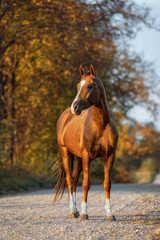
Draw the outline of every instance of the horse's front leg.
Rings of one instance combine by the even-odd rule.
[[[79,176],[82,170],[82,159],[78,157],[77,157],[75,165],[73,172],[73,199],[76,210],[76,213],[72,213],[71,216],[73,218],[77,218],[79,217],[79,213],[76,207],[76,189],[79,178]]]
[[[84,193],[83,201],[82,206],[81,204],[82,209],[80,218],[83,220],[84,220],[88,219],[87,206],[87,202],[88,192],[90,188],[90,174],[89,176],[90,168],[90,160],[89,156],[86,156],[82,158],[83,174],[83,195]]]
[[[106,195],[106,202],[105,207],[107,215],[107,219],[111,221],[115,221],[116,220],[112,212],[110,200],[110,196],[111,182],[111,172],[115,157],[115,153],[111,153],[108,158],[105,158],[104,161],[104,173],[105,177],[104,182],[104,188]]]

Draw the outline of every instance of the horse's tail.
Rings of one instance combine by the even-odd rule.
[[[58,181],[54,187],[55,190],[56,188],[56,193],[54,199],[53,203],[54,202],[55,203],[60,201],[64,193],[66,185],[66,173],[64,169],[62,161],[62,157],[60,155],[60,157],[55,163],[52,169],[54,173],[54,175],[57,175],[58,177]],[[57,173],[58,170],[58,175]]]
[[[53,202],[55,203],[60,201],[63,196],[65,190],[66,184],[66,173],[63,166],[62,158],[61,155],[59,159],[57,159],[57,160],[52,168],[51,172],[53,173],[53,176],[57,175],[58,179],[58,181],[54,187],[55,190],[56,188],[56,192]],[[69,159],[69,165],[71,173],[73,172],[73,168],[74,154],[73,156],[70,152]]]

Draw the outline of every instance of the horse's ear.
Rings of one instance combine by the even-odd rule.
[[[95,77],[95,73],[92,63],[90,66],[90,70],[91,74]]]
[[[85,72],[83,67],[80,65],[79,69],[81,77],[82,76],[83,76]]]

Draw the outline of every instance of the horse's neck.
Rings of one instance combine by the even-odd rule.
[[[103,88],[100,95],[99,103],[95,107],[93,104],[92,109],[92,116],[93,120],[99,128],[104,129],[106,126],[110,121],[110,114],[109,107],[107,103],[106,96],[105,92],[104,87]]]

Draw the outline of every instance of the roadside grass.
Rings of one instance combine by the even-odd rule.
[[[0,176],[0,194],[11,193],[24,191],[28,191],[37,189],[46,188],[53,188],[54,184],[55,184],[56,180],[55,178],[50,178],[50,180],[48,175],[44,176],[39,176],[34,174],[30,174],[24,171],[21,171],[21,173],[18,169],[18,171],[16,171],[10,172],[12,171],[1,173]]]
[[[154,178],[155,178],[156,172],[148,171],[143,171],[139,170],[135,172],[131,172],[129,176],[129,182],[133,183],[142,184],[149,183],[153,182]]]
[[[27,191],[39,189],[44,188],[53,188],[57,181],[57,179],[54,175],[54,171],[51,169],[49,173],[45,175],[37,175],[33,173],[28,172],[24,169],[23,169],[16,167],[14,169],[4,172],[0,173],[0,194],[4,194],[5,193]],[[138,170],[129,172],[127,178],[127,183],[133,183],[142,184],[154,182],[153,181],[156,175],[156,172],[154,168],[151,164],[151,163],[150,159],[147,159]],[[94,185],[99,185],[103,184],[104,178],[104,166],[103,161],[94,161],[91,165],[90,174],[91,184]],[[112,183],[123,183],[122,179],[119,179],[115,177],[114,171],[113,170],[112,179]],[[82,185],[83,181],[83,175],[81,172],[78,186]]]

